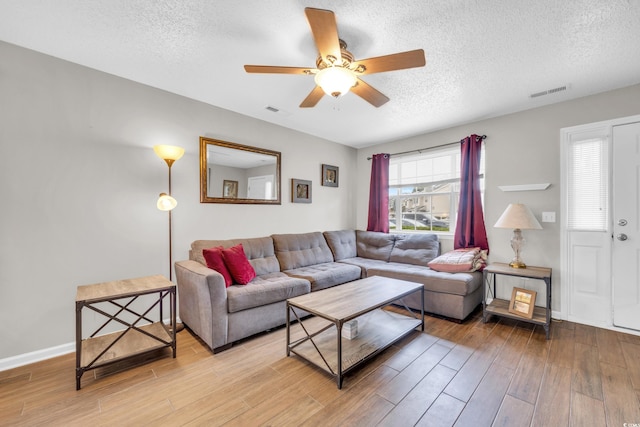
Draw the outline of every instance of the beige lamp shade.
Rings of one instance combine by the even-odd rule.
[[[494,226],[496,228],[523,229],[542,229],[542,227],[528,207],[523,204],[510,204],[503,213]]]
[[[175,161],[180,159],[184,154],[184,148],[176,146],[164,145],[155,145],[153,148],[155,153],[162,159],[166,161],[170,168]]]
[[[158,198],[157,204],[157,208],[162,211],[170,211],[174,209],[177,205],[177,200],[169,195],[165,193],[160,193],[159,200]]]
[[[514,252],[514,257],[509,265],[513,268],[526,268],[526,264],[521,260],[521,253],[525,243],[525,240],[522,235],[522,229],[543,229],[528,207],[523,204],[510,204],[503,213],[494,226],[497,228],[506,228],[513,229],[513,236],[511,240],[511,246]]]

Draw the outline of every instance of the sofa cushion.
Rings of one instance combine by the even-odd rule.
[[[479,248],[461,248],[446,253],[429,262],[429,267],[437,271],[453,273],[462,272],[471,272],[484,269],[487,257],[486,251]]]
[[[372,267],[368,270],[368,276],[376,275],[414,282],[421,283],[425,286],[425,290],[449,294],[453,294],[465,296],[474,292],[482,285],[482,273],[478,272],[470,273],[450,273],[440,272],[433,270],[428,267],[408,264],[390,262],[385,265],[380,265]]]
[[[439,250],[439,243],[438,236],[434,234],[399,234],[395,236],[395,242],[389,260],[393,262],[427,266],[426,265],[431,261],[438,256]]]
[[[233,283],[233,279],[229,271],[224,262],[222,252],[223,248],[224,247],[220,246],[209,248],[201,250],[208,267],[220,273],[224,278],[226,287],[228,287]]]
[[[357,256],[367,258],[385,261],[389,261],[389,260],[395,239],[395,235],[379,232],[356,230],[356,238]]]
[[[361,278],[367,278],[367,271],[371,268],[378,266],[383,266],[387,264],[387,261],[376,260],[367,258],[359,257],[355,257],[351,258],[346,258],[339,261],[338,262],[357,266],[361,268]]]
[[[337,262],[323,263],[283,271],[288,275],[307,280],[311,283],[311,291],[316,291],[355,280],[361,278],[361,270],[358,266]]]
[[[228,312],[232,313],[281,301],[311,292],[310,283],[306,280],[289,276],[280,272],[257,276],[257,277],[245,286],[233,285],[227,288],[227,298]]]
[[[356,234],[355,230],[341,230],[339,231],[327,231],[323,233],[328,244],[333,254],[335,261],[339,261],[344,259],[356,257],[357,255],[356,238]]]
[[[332,253],[322,233],[320,232],[311,232],[313,233],[295,234],[282,234],[272,235],[276,256],[283,271],[334,261]]]
[[[203,249],[218,246],[222,246],[228,248],[241,243],[248,259],[258,276],[275,272],[280,272],[280,265],[275,255],[273,241],[271,237],[222,240],[196,240],[191,244],[190,259],[194,260],[206,265],[202,252]]]

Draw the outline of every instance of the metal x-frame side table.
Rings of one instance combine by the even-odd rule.
[[[552,272],[552,268],[541,267],[512,268],[508,264],[500,263],[492,263],[483,269],[483,322],[486,322],[489,316],[493,315],[506,317],[543,326],[546,334],[546,338],[550,339],[551,310]],[[546,285],[546,305],[543,307],[536,306],[533,313],[533,317],[530,319],[515,315],[509,312],[508,308],[509,304],[508,300],[496,298],[496,284],[498,275],[511,276],[532,279],[542,280]],[[487,293],[491,293],[492,301],[488,304],[487,299]]]
[[[173,359],[176,357],[176,285],[160,275],[79,286],[76,295],[76,390],[81,389],[81,378],[84,372],[165,347],[172,348]],[[106,321],[87,338],[83,339],[82,311],[85,307],[105,317]],[[141,314],[131,306],[140,296],[157,294],[157,298]],[[97,335],[111,322],[116,322],[126,327],[126,329],[101,335]],[[163,301],[169,298],[170,324],[166,326],[163,321]],[[117,306],[116,313],[110,313],[99,307],[101,302]],[[158,306],[158,319],[153,321],[151,313]],[[136,320],[126,320],[124,314]]]

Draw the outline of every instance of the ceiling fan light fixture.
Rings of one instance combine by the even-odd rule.
[[[331,66],[320,70],[315,76],[315,82],[317,86],[321,87],[324,92],[328,95],[336,98],[345,94],[357,83],[357,78],[350,69],[338,66]]]
[[[315,81],[316,85],[299,106],[303,108],[315,107],[325,94],[335,98],[342,96],[350,91],[376,108],[381,106],[388,102],[389,98],[359,78],[371,74],[424,66],[426,62],[423,48],[419,49],[387,55],[362,59],[355,61],[352,53],[348,51],[346,42],[339,38],[335,16],[333,11],[309,7],[305,7],[305,12],[317,50],[316,68],[302,67],[256,65],[244,65],[245,72],[252,73],[287,74],[304,75],[315,75]]]

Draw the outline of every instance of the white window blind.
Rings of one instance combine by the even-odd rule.
[[[606,139],[600,138],[571,142],[569,147],[568,184],[568,229],[573,230],[598,231],[607,231],[609,218],[608,199],[608,178],[609,174],[608,167],[608,150]]]
[[[460,148],[458,144],[447,149],[433,150],[428,150],[414,154],[402,156],[393,156],[390,160],[389,186],[394,186],[423,184],[453,179],[459,180],[460,172]]]

